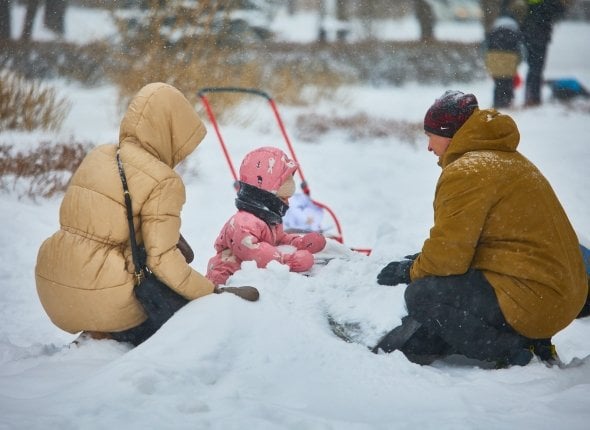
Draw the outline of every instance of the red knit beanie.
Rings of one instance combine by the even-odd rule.
[[[478,106],[477,98],[472,94],[464,94],[464,92],[447,90],[440,98],[436,99],[432,106],[427,110],[424,120],[424,130],[436,135],[451,138],[467,120]]]

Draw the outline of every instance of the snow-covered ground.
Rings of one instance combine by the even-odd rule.
[[[587,429],[590,421],[590,318],[575,321],[553,339],[566,363],[577,357],[583,359],[579,366],[566,369],[547,368],[539,362],[503,370],[488,370],[445,361],[426,368],[407,361],[401,353],[374,356],[361,344],[346,344],[330,332],[327,314],[342,322],[358,322],[364,345],[372,345],[383,333],[397,325],[404,314],[403,287],[377,286],[375,276],[386,262],[419,250],[431,225],[433,191],[439,172],[435,157],[426,150],[426,138],[415,145],[394,138],[351,142],[344,133],[334,132],[308,143],[293,141],[314,197],[330,206],[339,217],[347,246],[373,248],[370,258],[330,243],[330,249],[343,255],[325,266],[315,267],[309,277],[291,273],[277,263],[262,271],[247,263],[231,280],[231,285],[256,285],[262,294],[259,303],[245,302],[232,295],[209,296],[190,303],[144,344],[132,350],[112,341],[90,341],[78,347],[67,346],[75,337],[52,326],[37,299],[33,275],[37,248],[58,226],[59,198],[34,202],[6,192],[0,196],[0,429],[101,429],[110,428],[157,429],[482,429],[526,428],[545,429]],[[550,180],[580,236],[590,237],[588,108],[571,108],[548,99],[540,108],[510,110],[521,130],[521,152],[535,162]],[[186,180],[188,201],[183,212],[182,232],[196,251],[195,269],[202,271],[213,250],[212,243],[224,221],[234,212],[232,180],[211,126],[208,136],[181,169]],[[295,115],[303,111],[344,116],[363,112],[377,117],[421,121],[426,108],[448,87],[411,85],[392,88],[344,87],[336,99],[300,109],[280,107],[288,131],[295,128]],[[120,116],[115,89],[108,86],[90,89],[58,81],[51,82],[74,106],[56,139],[73,137],[99,144],[117,141]],[[590,25],[566,22],[557,25],[546,71],[547,77],[574,76],[590,86]],[[258,145],[283,145],[266,102],[254,100],[221,129],[237,164],[246,151]],[[482,107],[491,105],[492,81],[448,86],[477,94]],[[96,31],[109,27],[99,15],[91,15],[93,24],[68,20],[66,39],[102,20]],[[30,142],[34,135],[0,132],[1,143]],[[445,23],[445,33],[464,35],[466,24]],[[416,26],[404,20],[402,38],[418,35]],[[469,31],[476,41],[481,30],[472,23]],[[67,15],[87,13],[70,7]],[[518,90],[517,105],[522,104],[522,90]]]

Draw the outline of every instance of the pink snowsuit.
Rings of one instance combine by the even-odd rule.
[[[216,255],[209,260],[206,277],[217,285],[224,284],[231,275],[240,269],[242,261],[255,261],[259,268],[263,268],[273,260],[289,266],[292,271],[303,272],[310,269],[314,262],[313,253],[318,252],[325,247],[325,239],[320,233],[309,233],[302,236],[297,234],[286,234],[281,223],[269,224],[249,211],[239,210],[225,224],[215,242]],[[297,164],[291,160],[278,148],[264,147],[255,150],[246,155],[240,168],[240,181],[275,195],[280,187],[297,170]],[[296,252],[280,251],[277,247],[282,245],[290,245],[296,248]]]
[[[216,255],[208,262],[207,278],[217,285],[224,284],[228,278],[240,268],[242,261],[256,261],[258,268],[264,268],[272,260],[287,264],[295,272],[309,270],[313,264],[313,256],[309,252],[309,257],[299,264],[292,260],[293,254],[283,253],[276,248],[281,245],[290,245],[300,250],[309,250],[306,241],[306,235],[290,234],[284,233],[282,225],[270,226],[253,214],[243,211],[238,211],[224,226],[215,243]]]

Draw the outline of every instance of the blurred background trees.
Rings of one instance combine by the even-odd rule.
[[[88,86],[102,82],[116,83],[123,97],[133,93],[148,81],[166,81],[189,93],[202,86],[225,85],[263,87],[274,93],[281,103],[303,103],[303,89],[314,88],[314,92],[329,95],[337,85],[353,81],[361,81],[371,85],[401,84],[409,80],[425,83],[477,80],[486,76],[479,42],[448,41],[437,38],[437,26],[449,20],[481,22],[483,35],[484,23],[503,0],[93,0],[0,0],[0,68],[13,71],[29,79],[59,78],[76,79]],[[67,7],[109,9],[117,32],[104,40],[80,44],[65,36]],[[316,36],[303,42],[282,41],[273,34],[273,23],[279,13],[283,22],[306,15],[307,33]],[[413,40],[380,37],[384,27],[395,34],[396,26],[406,23],[414,18],[419,31]],[[571,10],[582,17],[590,0],[572,0]],[[46,30],[42,39],[33,37],[40,27]],[[13,14],[18,4],[19,16]]]

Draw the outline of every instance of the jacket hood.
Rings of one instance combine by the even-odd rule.
[[[516,124],[510,116],[502,114],[494,109],[490,109],[482,110],[476,109],[470,117],[454,136],[445,154],[441,157],[440,164],[443,168],[457,159],[467,152],[485,150],[511,152],[515,152],[520,140],[520,135]]]
[[[120,144],[128,141],[139,145],[154,156],[164,163],[173,168],[195,150],[206,134],[205,127],[195,110],[181,92],[174,87],[164,83],[152,83],[143,87],[132,100],[121,122],[119,138]]]

